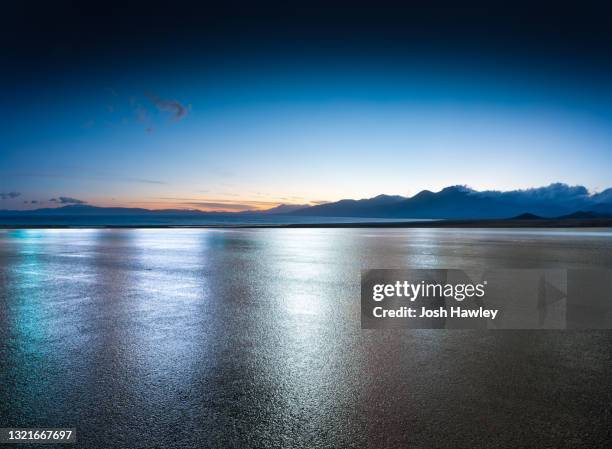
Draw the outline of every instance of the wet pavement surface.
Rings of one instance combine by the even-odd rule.
[[[361,330],[359,304],[360,270],[366,268],[612,268],[612,233],[607,231],[400,229],[169,229],[127,230],[0,230],[0,427],[77,427],[77,447],[96,448],[372,447],[465,448],[609,448],[612,440],[612,331],[523,331]]]

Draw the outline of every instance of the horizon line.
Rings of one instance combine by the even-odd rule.
[[[293,207],[304,208],[344,201],[360,201],[369,200],[381,197],[395,197],[405,199],[411,199],[424,192],[439,193],[449,189],[461,189],[469,192],[494,194],[548,192],[571,192],[578,196],[592,197],[612,189],[612,186],[598,191],[591,190],[580,184],[572,185],[560,182],[553,182],[545,186],[506,190],[477,190],[470,187],[466,184],[456,184],[447,186],[435,191],[423,189],[410,196],[394,194],[379,194],[371,197],[355,198],[343,198],[333,201],[320,200],[316,201],[293,202],[287,201],[227,200],[190,198],[178,203],[167,203],[156,201],[136,201],[120,204],[96,203],[69,197],[61,196],[47,200],[24,200],[22,204],[36,205],[41,207],[25,209],[10,209],[0,208],[1,212],[34,212],[38,210],[61,209],[78,206],[85,207],[125,209],[141,209],[149,211],[162,211],[167,210],[188,212],[219,213],[229,214],[234,213],[260,213],[283,207]],[[12,191],[7,193],[0,193],[1,200],[21,198],[21,193]],[[146,204],[155,204],[161,207],[147,207]],[[205,205],[210,207],[196,207]]]

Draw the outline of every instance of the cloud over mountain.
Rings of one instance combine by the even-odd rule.
[[[313,206],[301,205],[281,205],[265,202],[217,200],[198,200],[190,198],[170,198],[180,201],[182,206],[228,213],[239,213],[274,214],[317,217],[389,218],[398,219],[501,219],[517,217],[601,217],[612,217],[612,189],[592,194],[584,187],[556,183],[548,186],[528,189],[507,191],[479,191],[460,185],[447,187],[437,192],[424,190],[409,198],[401,196],[381,195],[371,198],[357,200],[347,199]],[[53,203],[65,206],[25,211],[0,211],[6,214],[32,214],[59,215],[63,213],[95,215],[154,215],[159,214],[188,215],[199,215],[208,213],[195,209],[159,210],[97,207],[86,204],[84,200],[62,196],[48,200]],[[15,197],[15,192],[3,193],[3,198]]]
[[[556,201],[561,200],[563,201],[581,199],[585,199],[589,197],[589,191],[583,186],[572,186],[562,183],[553,183],[549,185],[541,187],[508,191],[492,191],[474,192],[481,195],[493,197],[495,196],[520,198],[524,200],[541,201]]]
[[[61,196],[57,198],[52,198],[48,201],[61,204],[86,204],[86,201],[81,200],[79,199],[68,197]]]
[[[459,185],[447,187],[438,192],[422,191],[410,198],[380,195],[374,198],[358,200],[343,200],[316,206],[296,211],[295,215],[352,217],[458,219],[491,218],[507,218],[526,213],[547,217],[555,217],[581,211],[603,211],[612,210],[612,196],[608,190],[598,194],[590,194],[584,186],[571,186],[560,183],[553,183],[548,186],[521,190],[503,191],[477,191],[466,186]]]

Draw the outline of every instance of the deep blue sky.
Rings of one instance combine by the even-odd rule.
[[[584,185],[594,191],[609,187],[609,168],[612,164],[612,97],[610,15],[596,8],[569,9],[521,7],[421,9],[386,5],[375,8],[352,3],[333,7],[312,5],[305,9],[269,4],[254,6],[229,5],[226,9],[163,3],[116,8],[106,3],[85,8],[64,3],[34,12],[29,8],[7,11],[12,23],[0,37],[12,44],[6,48],[3,97],[6,101],[0,157],[0,208],[29,208],[55,206],[72,198],[98,205],[232,209],[366,197],[382,193],[410,195],[424,189],[436,190],[448,185],[466,184],[478,189],[513,189],[544,185],[558,181]]]

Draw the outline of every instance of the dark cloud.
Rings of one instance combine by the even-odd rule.
[[[62,204],[86,204],[86,201],[81,200],[74,198],[61,196],[61,197],[56,198],[52,198],[48,201]]]
[[[167,112],[171,114],[173,120],[178,121],[184,118],[188,113],[190,109],[190,106],[185,106],[179,102],[175,100],[166,100],[148,92],[147,96],[150,100],[157,108],[159,110],[163,112]]]
[[[13,199],[20,196],[21,194],[18,192],[10,191],[12,192],[0,193],[0,199],[2,200]]]

